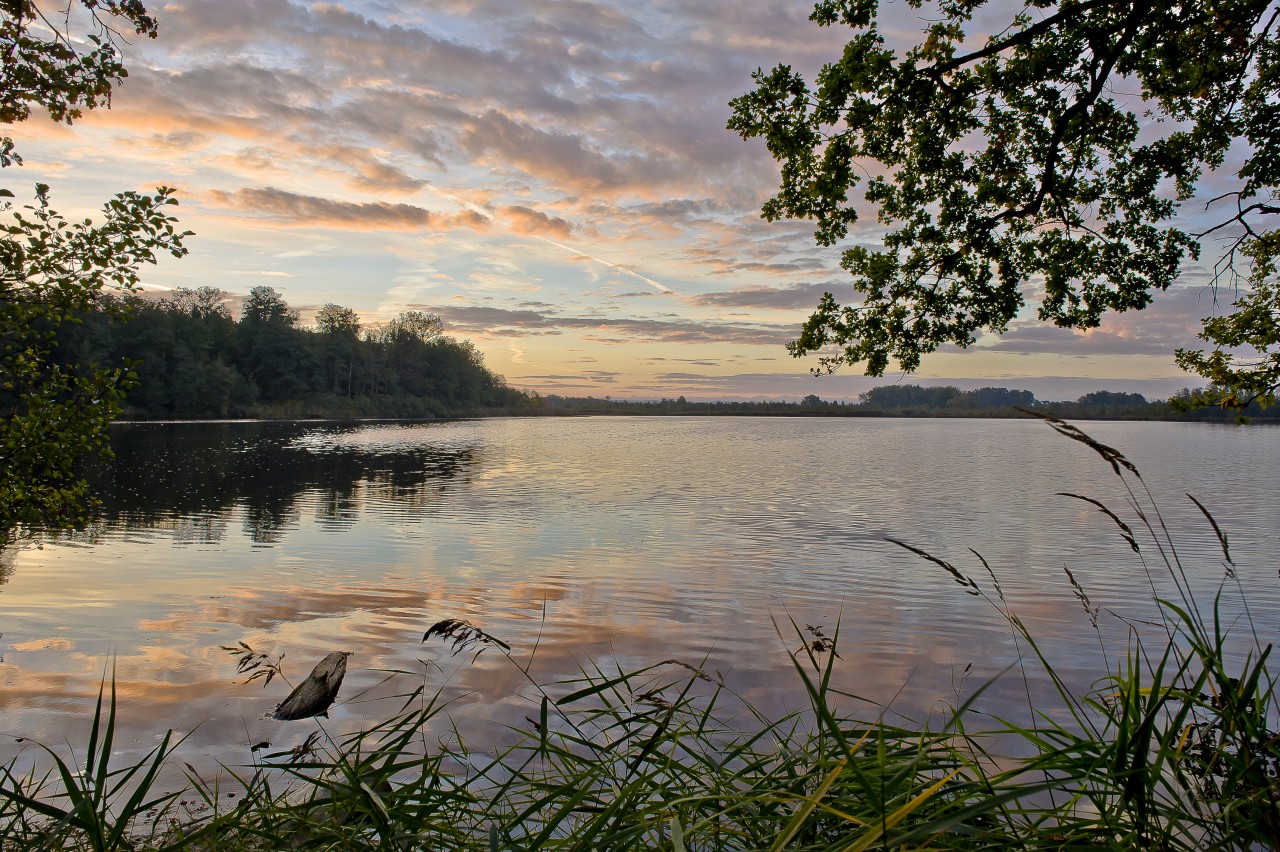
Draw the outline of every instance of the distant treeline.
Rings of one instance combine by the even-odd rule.
[[[691,402],[682,397],[652,401],[634,401],[549,395],[536,399],[539,407],[554,413],[698,414],[723,415],[951,417],[1016,417],[1018,407],[1070,419],[1189,420],[1234,422],[1236,414],[1213,408],[1186,412],[1176,405],[1178,400],[1191,400],[1191,390],[1183,390],[1172,400],[1147,400],[1142,394],[1099,391],[1088,393],[1073,402],[1039,402],[1030,391],[993,387],[964,391],[953,386],[927,387],[911,384],[882,385],[860,395],[858,402],[826,401],[812,394],[797,403],[777,401]],[[1280,421],[1280,406],[1263,410],[1255,403],[1246,414],[1251,419]]]
[[[639,401],[529,394],[509,388],[502,377],[484,366],[482,355],[472,344],[445,336],[439,316],[419,311],[405,312],[388,322],[366,328],[352,309],[330,303],[317,312],[313,329],[299,326],[299,316],[272,287],[255,287],[244,300],[237,319],[228,308],[235,298],[214,287],[176,290],[161,298],[128,297],[131,318],[123,323],[109,311],[92,313],[60,327],[58,352],[63,367],[132,365],[138,384],[126,395],[125,419],[440,417],[493,413],[557,415],[586,414],[987,417],[1015,416],[1018,407],[1076,419],[1184,419],[1233,421],[1235,414],[1214,409],[1184,412],[1175,403],[1192,395],[1188,389],[1172,400],[1149,401],[1139,394],[1096,391],[1071,402],[1041,402],[1030,391],[991,387],[963,391],[953,386],[883,385],[861,394],[858,402],[825,401],[813,393],[799,402],[770,401],[692,402],[683,397]],[[1255,404],[1247,414],[1251,420],[1280,420],[1280,407],[1262,410]]]
[[[425,417],[458,415],[529,406],[529,397],[508,387],[502,377],[484,367],[482,354],[470,343],[444,336],[439,316],[409,311],[385,324],[365,329],[352,309],[330,304],[318,312],[314,329],[299,327],[299,316],[272,287],[255,287],[244,301],[239,318],[233,318],[226,293],[210,286],[192,290],[180,289],[160,300],[129,297],[131,318],[123,323],[105,312],[86,315],[81,323],[61,327],[58,352],[68,367],[93,363],[103,366],[131,363],[139,381],[126,397],[124,417],[144,419],[261,417]]]

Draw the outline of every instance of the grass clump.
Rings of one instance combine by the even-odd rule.
[[[82,772],[51,751],[54,769],[40,777],[0,769],[0,849],[312,849],[605,850],[1126,849],[1280,849],[1280,738],[1271,651],[1249,616],[1228,631],[1223,596],[1240,585],[1226,537],[1198,502],[1222,549],[1223,580],[1211,604],[1201,607],[1163,519],[1136,469],[1124,456],[1063,422],[1049,418],[1052,427],[1098,452],[1125,484],[1130,521],[1093,498],[1074,495],[1101,510],[1145,569],[1159,616],[1150,622],[1129,624],[1123,649],[1109,648],[1098,622],[1103,611],[1068,569],[1067,581],[1100,639],[1107,672],[1088,693],[1077,695],[1056,672],[1048,653],[1005,599],[996,574],[981,557],[981,582],[950,562],[904,542],[895,542],[948,572],[965,593],[981,596],[1008,621],[1027,676],[1047,679],[1057,693],[1053,710],[1030,706],[1029,723],[979,716],[968,698],[934,727],[902,727],[883,718],[861,719],[838,709],[852,697],[833,686],[840,631],[785,621],[778,632],[804,642],[794,655],[796,677],[808,699],[808,709],[773,720],[753,710],[714,672],[674,659],[627,672],[591,667],[574,680],[545,687],[534,682],[508,645],[470,622],[451,618],[431,626],[422,640],[448,643],[455,653],[500,652],[536,687],[537,713],[500,754],[476,753],[458,738],[429,735],[445,723],[448,704],[423,681],[397,697],[384,722],[348,736],[330,736],[322,722],[302,747],[262,756],[250,768],[225,770],[211,783],[189,766],[183,794],[151,792],[174,745],[168,737],[143,761],[121,770],[107,768],[114,725],[114,694],[101,694]],[[254,676],[270,680],[274,663],[246,646]]]

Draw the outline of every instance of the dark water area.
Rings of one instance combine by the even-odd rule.
[[[181,423],[118,425],[111,440],[118,459],[90,470],[93,491],[102,498],[101,526],[109,530],[150,528],[174,518],[227,519],[234,511],[243,521],[242,533],[258,544],[274,544],[288,526],[297,522],[302,503],[307,503],[319,522],[335,530],[354,523],[364,500],[387,501],[408,511],[425,507],[442,483],[464,472],[471,462],[472,449],[392,444],[340,451],[310,447],[304,439],[318,427],[278,422]],[[327,440],[337,441],[370,429],[368,425],[322,426]],[[214,543],[226,533],[225,524],[215,523],[204,528],[202,543]]]
[[[1026,714],[1026,692],[1052,702],[1048,682],[1009,671],[1024,651],[989,601],[970,595],[943,569],[885,540],[893,536],[950,561],[992,595],[995,585],[969,547],[987,559],[1009,606],[1027,622],[1073,687],[1083,691],[1106,672],[1096,635],[1063,570],[1069,568],[1101,612],[1102,635],[1122,650],[1130,623],[1155,614],[1144,565],[1095,507],[1056,492],[1093,496],[1134,523],[1123,484],[1094,452],[1033,421],[610,417],[399,424],[249,423],[124,425],[112,433],[118,458],[95,473],[104,504],[98,523],[3,554],[0,590],[0,757],[32,756],[31,741],[82,745],[103,674],[113,672],[121,706],[121,759],[147,751],[167,727],[189,736],[179,754],[195,765],[248,763],[254,742],[292,747],[315,725],[262,718],[289,692],[281,682],[245,684],[224,648],[240,642],[283,659],[295,683],[330,650],[353,652],[329,729],[338,733],[367,726],[396,708],[378,697],[424,685],[453,699],[448,719],[481,749],[510,739],[502,727],[535,715],[540,696],[520,668],[555,695],[573,688],[554,685],[595,667],[609,673],[673,659],[720,674],[735,693],[773,715],[805,706],[792,657],[803,640],[791,623],[841,630],[835,677],[850,710],[924,722],[998,677],[977,701],[977,711],[1017,718]],[[1280,526],[1280,430],[1200,424],[1088,423],[1083,428],[1139,465],[1206,611],[1225,574],[1217,538],[1184,492],[1192,492],[1211,510],[1225,531],[1262,640],[1280,635],[1280,589],[1275,552]],[[467,618],[512,645],[515,662],[492,650],[475,659],[421,635],[442,618]],[[1157,549],[1138,536],[1159,593],[1171,593]],[[1232,584],[1223,599],[1228,618],[1243,612]]]

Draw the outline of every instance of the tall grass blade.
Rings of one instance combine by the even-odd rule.
[[[771,852],[779,852],[785,848],[826,794],[838,777],[844,772],[848,758],[841,758],[833,769],[823,780],[813,794],[803,799],[803,804],[795,813],[771,848]]]
[[[956,582],[964,588],[965,593],[976,596],[982,594],[976,583],[957,569],[954,565],[919,548],[889,536],[884,536],[885,540],[911,552],[941,567],[951,575]]]
[[[960,773],[961,769],[954,770],[884,818],[880,825],[874,827],[866,834],[851,843],[839,848],[841,852],[862,852],[878,842],[888,830],[895,827],[904,819],[923,805],[954,777]]]
[[[1121,531],[1122,536],[1135,553],[1140,553],[1140,549],[1132,530],[1130,526],[1126,523],[1114,512],[1101,501],[1082,495],[1069,492],[1057,492],[1058,496],[1063,496],[1083,501],[1092,505],[1113,521]]]
[[[1044,420],[1060,434],[1085,445],[1092,449],[1111,465],[1117,476],[1122,476],[1121,467],[1140,479],[1138,468],[1117,450],[1097,441],[1077,427],[1052,415],[1019,407],[1014,408],[1021,413]]]
[[[1193,502],[1210,524],[1218,540],[1222,550],[1224,558],[1228,564],[1233,564],[1229,548],[1227,536],[1221,528],[1215,518],[1203,504],[1193,495],[1187,493],[1187,497]]]

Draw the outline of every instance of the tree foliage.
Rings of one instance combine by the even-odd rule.
[[[361,329],[361,323],[357,315],[352,309],[329,303],[316,313],[315,321],[317,329],[321,332],[339,339],[357,340]]]
[[[158,298],[152,295],[122,297],[126,305],[94,309],[82,316],[83,322],[59,329],[59,350],[70,362],[131,363],[137,382],[124,399],[126,415],[136,418],[202,418],[294,416],[436,416],[465,414],[484,409],[524,407],[529,400],[484,365],[482,356],[471,344],[446,336],[438,315],[407,311],[386,323],[365,329],[354,310],[330,303],[316,312],[313,329],[302,325],[296,312],[273,287],[255,287],[242,301],[237,321],[230,308],[240,299],[210,286],[194,290],[178,289]],[[425,337],[409,333],[409,329],[431,330]]]
[[[843,252],[842,262],[862,300],[845,306],[827,293],[790,348],[796,356],[820,351],[823,370],[865,361],[867,374],[882,375],[892,359],[908,372],[944,342],[969,347],[983,331],[1004,332],[1032,293],[1040,318],[1068,328],[1095,328],[1106,311],[1141,309],[1175,281],[1185,260],[1199,257],[1201,237],[1228,235],[1231,241],[1218,272],[1230,276],[1235,256],[1268,232],[1260,223],[1280,209],[1272,199],[1280,174],[1280,53],[1275,36],[1280,8],[1273,0],[1029,0],[1004,28],[984,37],[974,19],[987,0],[942,0],[920,13],[929,23],[921,41],[903,52],[889,45],[878,19],[880,0],[820,0],[810,18],[821,26],[846,25],[853,33],[840,58],[823,67],[812,85],[787,65],[756,73],[754,90],[734,100],[730,127],[746,138],[761,137],[781,167],[781,186],[762,208],[764,217],[814,219],[818,243],[830,246],[848,237],[850,226],[872,210],[887,229],[881,245],[854,245]],[[1222,212],[1216,224],[1197,234],[1180,227],[1176,216],[1209,176],[1233,187],[1208,203]],[[926,0],[908,0],[909,7],[924,10]]]
[[[70,2],[61,10],[47,14],[33,0],[3,0],[0,4],[0,115],[0,124],[10,125],[29,119],[33,108],[45,110],[53,120],[69,123],[82,116],[84,110],[109,104],[113,87],[128,75],[117,41],[118,26],[126,26],[143,37],[156,38],[158,31],[156,22],[138,0],[81,0],[79,7]],[[0,136],[0,167],[21,163],[11,138]],[[73,12],[88,18],[89,30],[81,39],[69,30]]]
[[[0,187],[0,415],[0,543],[16,525],[70,525],[82,519],[88,502],[87,485],[74,469],[77,461],[90,454],[108,452],[105,427],[119,412],[122,395],[133,379],[125,364],[103,367],[60,348],[64,329],[95,309],[121,313],[123,303],[105,298],[105,292],[130,292],[138,283],[139,268],[165,254],[183,256],[185,232],[179,232],[169,211],[176,202],[170,189],[161,187],[152,195],[124,192],[104,204],[101,224],[87,220],[71,222],[50,207],[50,187],[38,184],[33,203],[19,206],[11,189]],[[68,124],[87,110],[109,103],[112,88],[126,76],[113,27],[126,25],[139,35],[155,37],[156,23],[137,0],[82,0],[49,17],[30,0],[0,1],[0,125],[26,121],[37,108]],[[22,165],[11,137],[0,138],[0,168]],[[88,21],[89,31],[81,36],[72,32],[72,19]]]
[[[386,325],[382,335],[386,340],[394,345],[409,345],[415,342],[428,343],[440,336],[444,330],[441,318],[437,315],[420,311],[405,311]]]
[[[72,470],[77,459],[106,450],[105,426],[120,412],[120,400],[133,375],[118,367],[108,368],[57,359],[60,326],[80,321],[80,314],[100,306],[105,288],[130,289],[136,282],[139,263],[154,262],[157,252],[185,253],[167,206],[175,202],[167,189],[152,197],[130,192],[116,197],[104,207],[104,224],[70,223],[48,206],[48,186],[38,185],[36,203],[16,210],[11,202],[0,203],[0,213],[11,213],[11,223],[0,225],[0,265],[5,286],[0,295],[0,460],[5,474],[0,479],[0,534],[17,524],[62,524],[78,520],[87,498],[85,483]]]
[[[325,338],[322,356],[325,365],[327,391],[337,392],[341,387],[345,372],[345,389],[347,398],[353,397],[356,361],[362,324],[353,309],[330,303],[322,307],[315,317],[316,328]]]
[[[1188,399],[1174,402],[1192,408],[1213,405],[1243,413],[1255,401],[1264,407],[1274,404],[1280,380],[1280,233],[1273,231],[1249,241],[1243,250],[1251,257],[1250,290],[1235,302],[1235,311],[1229,315],[1207,318],[1200,337],[1216,347],[1210,352],[1178,349],[1175,360],[1184,369],[1210,379],[1211,385]]]

